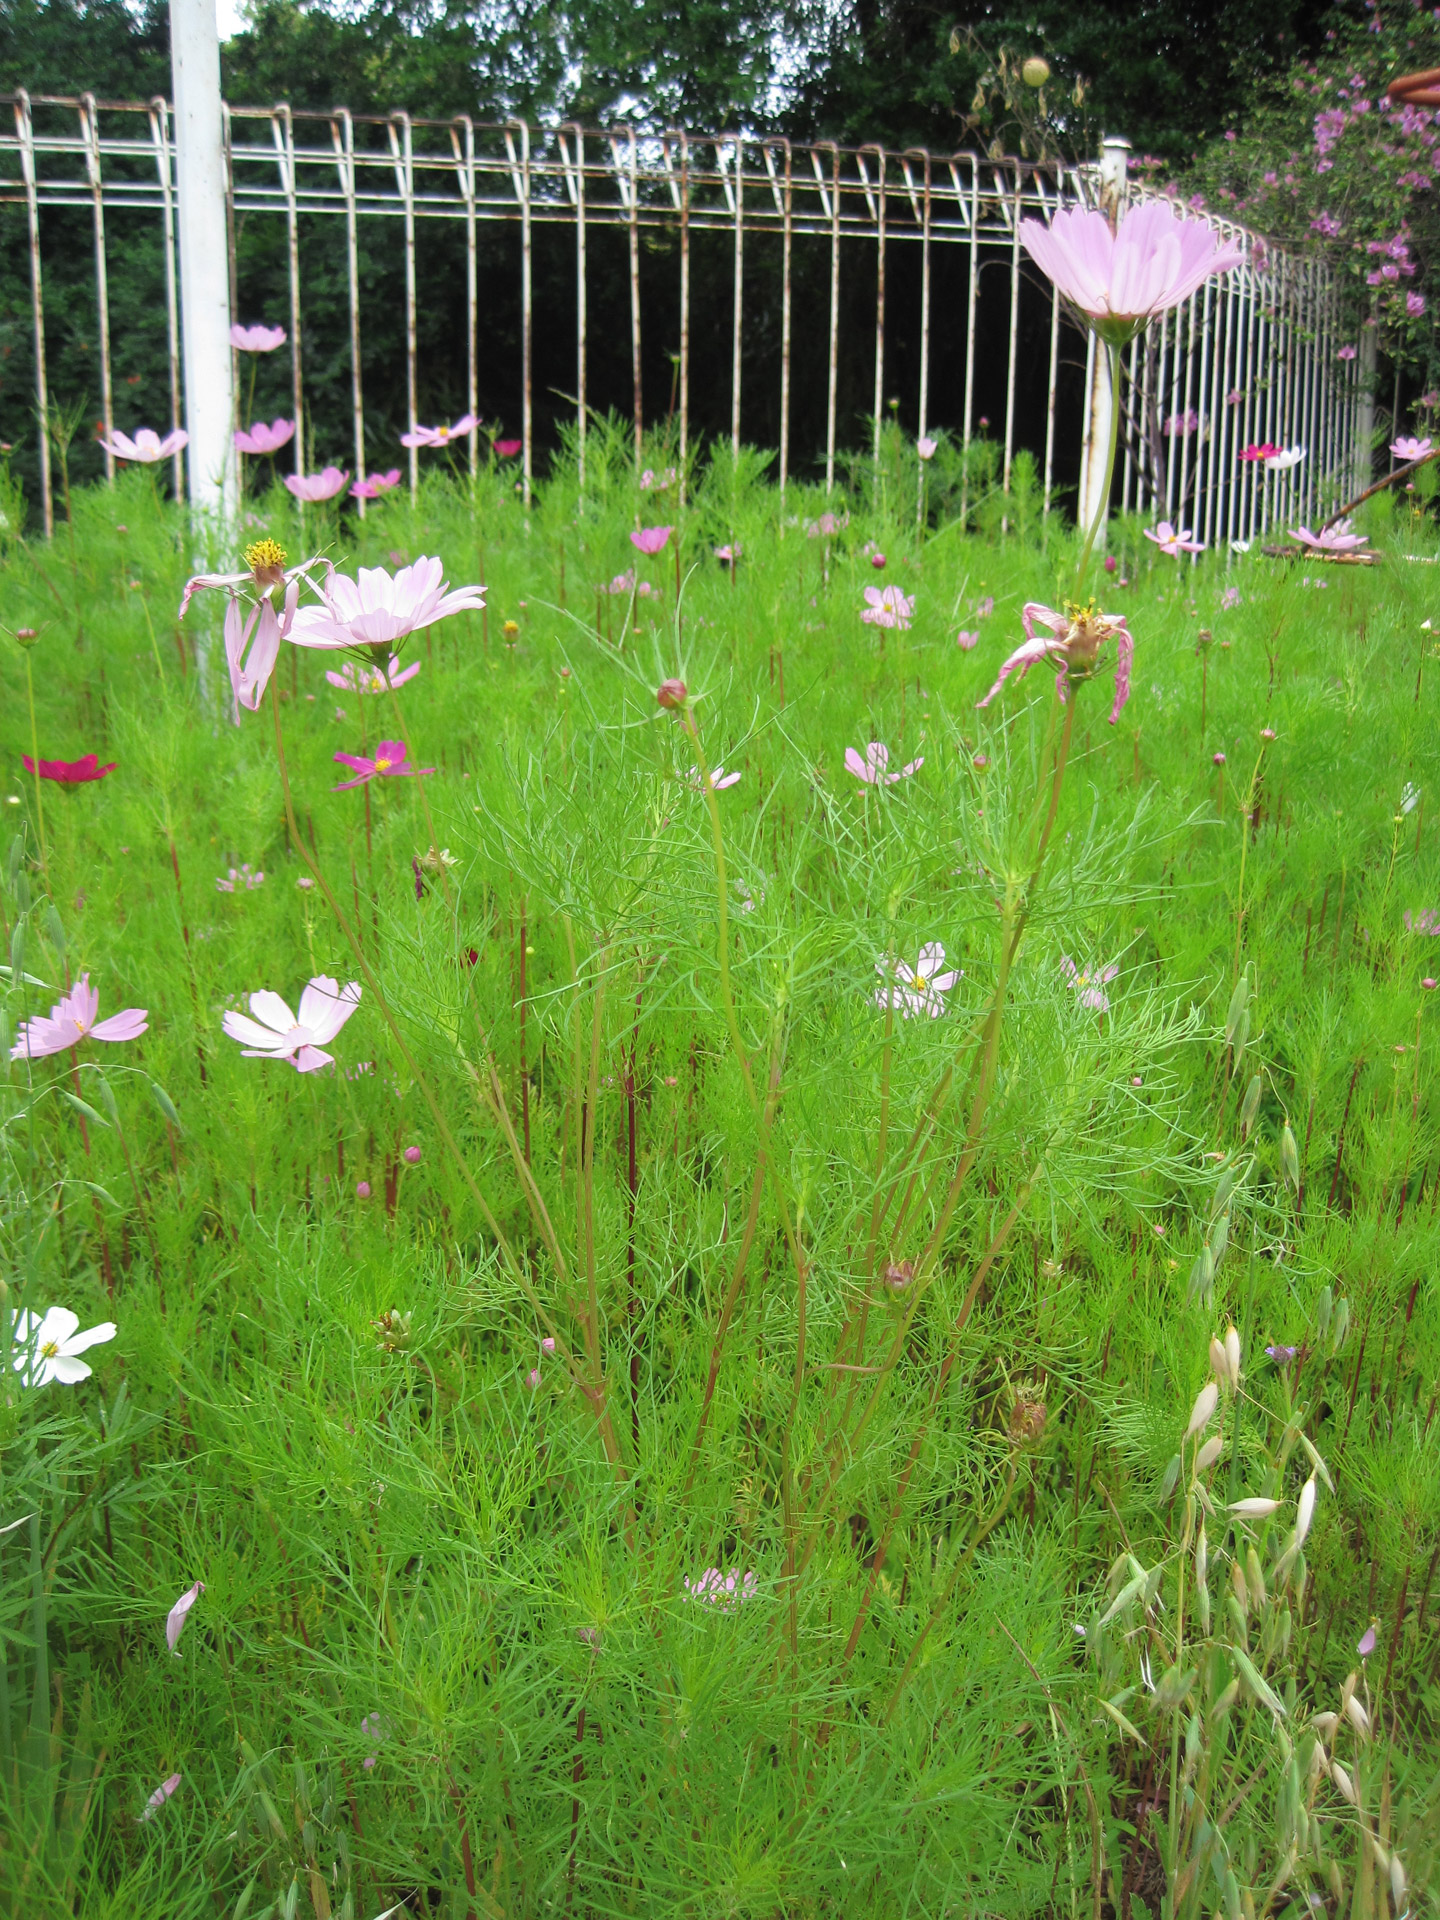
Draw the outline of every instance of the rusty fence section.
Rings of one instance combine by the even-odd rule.
[[[678,430],[682,457],[691,442],[691,236],[723,232],[733,245],[729,435],[738,452],[744,426],[745,244],[758,235],[779,238],[781,303],[778,482],[791,479],[792,298],[797,247],[829,248],[824,483],[835,485],[842,242],[874,247],[874,450],[877,459],[886,388],[887,254],[896,245],[920,249],[919,312],[905,317],[918,342],[917,438],[941,424],[967,447],[975,435],[977,319],[985,264],[987,311],[1006,301],[1002,482],[1008,487],[1016,451],[1017,386],[1044,410],[1044,448],[1034,447],[1048,513],[1055,485],[1061,334],[1073,324],[1022,250],[1019,223],[1096,197],[1097,168],[1045,170],[1017,160],[752,137],[505,123],[291,110],[227,106],[228,239],[234,307],[237,216],[267,215],[286,223],[292,401],[298,423],[305,411],[301,218],[327,214],[346,223],[354,470],[367,472],[358,223],[395,221],[404,259],[407,420],[415,427],[417,398],[417,226],[426,220],[464,223],[469,412],[477,411],[482,322],[476,239],[481,222],[519,227],[522,485],[528,503],[534,476],[534,230],[541,223],[574,231],[575,422],[583,482],[588,406],[587,237],[593,228],[623,229],[628,241],[633,427],[637,467],[645,439],[640,256],[643,232],[664,227],[677,239],[679,274]],[[1176,310],[1127,352],[1115,504],[1194,525],[1206,543],[1254,537],[1288,514],[1314,514],[1354,473],[1360,385],[1354,360],[1343,357],[1338,299],[1322,265],[1269,253],[1247,236],[1247,263]],[[104,231],[107,211],[146,210],[163,224],[171,426],[182,424],[175,232],[175,132],[167,101],[116,102],[10,94],[10,125],[0,118],[0,204],[24,210],[29,246],[37,410],[47,414],[41,209],[91,209],[103,419],[115,425]],[[934,247],[962,248],[967,259],[962,310],[931,314]],[[965,367],[960,418],[936,423],[930,414],[932,350]],[[1027,356],[1021,345],[1021,287],[1049,303],[1048,352]],[[1256,441],[1306,448],[1304,460],[1281,473],[1239,456]],[[1089,343],[1082,419],[1093,433],[1094,342]],[[51,525],[49,447],[40,435],[46,529]],[[570,322],[550,309],[542,317],[548,338]],[[472,470],[480,458],[477,428],[467,443]]]

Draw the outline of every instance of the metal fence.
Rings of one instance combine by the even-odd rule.
[[[237,216],[273,216],[287,231],[292,406],[305,417],[305,336],[300,219],[320,215],[343,221],[347,246],[354,467],[366,474],[364,327],[356,238],[361,220],[392,220],[403,237],[407,414],[413,428],[417,402],[417,227],[428,220],[464,223],[469,411],[475,412],[484,333],[476,230],[493,221],[519,228],[523,493],[529,502],[535,455],[533,248],[537,224],[574,232],[575,424],[583,479],[588,419],[587,241],[596,229],[621,229],[628,240],[633,426],[637,466],[645,443],[640,255],[643,234],[663,227],[679,242],[678,429],[682,462],[691,440],[691,234],[720,231],[733,249],[729,433],[737,451],[744,431],[745,247],[767,239],[780,248],[779,485],[792,477],[793,290],[798,249],[828,248],[829,288],[824,468],[826,489],[835,485],[842,248],[858,240],[874,249],[874,452],[878,460],[887,380],[887,256],[895,245],[920,249],[919,314],[905,314],[906,333],[919,335],[916,436],[943,425],[967,448],[976,434],[977,331],[983,297],[993,330],[1005,300],[1004,413],[999,476],[1008,488],[1017,449],[1017,384],[1030,420],[1044,416],[1043,445],[1032,445],[1048,513],[1057,488],[1057,397],[1063,384],[1062,333],[1080,358],[1080,336],[1021,248],[1019,222],[1097,196],[1097,168],[1046,170],[1016,160],[724,136],[550,128],[350,113],[302,114],[281,106],[226,109],[227,206],[233,306]],[[1340,305],[1323,267],[1250,245],[1245,265],[1199,293],[1128,352],[1116,504],[1196,524],[1206,541],[1251,537],[1285,514],[1313,514],[1354,474],[1359,385],[1355,362],[1340,359]],[[91,212],[102,409],[107,432],[115,423],[106,270],[106,215],[117,210],[148,210],[162,222],[172,425],[182,424],[175,232],[176,160],[172,111],[165,101],[120,102],[12,94],[13,132],[0,123],[0,204],[22,208],[28,225],[36,407],[47,409],[42,209],[75,208]],[[964,358],[963,403],[956,419],[931,418],[931,352]],[[964,302],[932,315],[932,259],[936,246],[963,250]],[[1306,460],[1281,475],[1239,458],[1247,444],[1305,445]],[[1022,299],[1033,329],[1042,302],[1049,353],[1021,352]],[[1082,433],[1094,437],[1094,342],[1085,358]],[[52,524],[48,450],[40,436],[46,530]],[[1085,449],[1059,448],[1062,470],[1083,469]],[[551,306],[539,317],[549,339],[568,324]],[[481,455],[473,428],[468,449],[472,468]]]

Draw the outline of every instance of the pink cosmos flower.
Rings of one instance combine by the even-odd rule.
[[[1110,1002],[1103,988],[1118,975],[1118,964],[1113,963],[1103,968],[1080,969],[1069,955],[1061,958],[1061,967],[1071,989],[1077,993],[1081,1005],[1100,1013],[1109,1012]]]
[[[1333,527],[1325,528],[1317,535],[1304,527],[1290,530],[1290,537],[1316,552],[1347,552],[1354,551],[1368,544],[1366,536],[1354,533],[1351,522],[1344,518]]]
[[[497,439],[494,443],[494,451],[497,457],[503,459],[515,458],[523,451],[523,440],[512,438],[506,439]]]
[[[41,777],[65,786],[72,786],[101,780],[117,768],[118,763],[110,763],[102,768],[98,763],[98,755],[92,753],[75,762],[42,759],[38,764],[38,771]],[[37,769],[34,760],[28,755],[21,755],[25,769],[33,775]]]
[[[1357,350],[1354,345],[1343,345],[1338,349],[1337,356],[1341,361],[1352,361],[1356,358]]]
[[[239,869],[229,868],[227,876],[217,877],[215,884],[217,890],[226,893],[254,890],[264,883],[265,875],[263,871],[253,871],[248,863],[244,863]]]
[[[1192,408],[1185,412],[1173,414],[1166,419],[1162,431],[1168,437],[1178,436],[1186,439],[1199,428],[1199,414]]]
[[[250,571],[235,574],[192,576],[186,583],[178,615],[182,620],[196,591],[223,590],[230,596],[224,623],[224,643],[234,702],[234,718],[238,725],[240,707],[255,711],[270,679],[282,639],[291,637],[301,583],[312,584],[310,570],[323,565],[331,572],[329,563],[315,557],[287,571],[283,552],[272,539],[255,542],[244,552]],[[248,588],[248,611],[242,611],[241,589]],[[283,595],[278,610],[273,601],[277,591]]]
[[[284,484],[294,497],[304,503],[314,504],[329,500],[346,488],[350,478],[349,471],[327,466],[318,473],[311,475],[284,475]]]
[[[268,353],[283,345],[288,337],[285,328],[279,326],[271,327],[260,324],[249,326],[233,324],[230,330],[231,346],[240,351],[254,353]]]
[[[484,588],[470,585],[451,590],[444,580],[443,564],[438,558],[423,556],[391,576],[382,568],[360,569],[356,581],[337,573],[330,576],[321,591],[322,604],[298,610],[288,636],[298,645],[325,648],[393,647],[401,639],[457,612],[480,610],[484,604]]]
[[[409,448],[437,448],[446,446],[451,440],[467,435],[478,423],[477,416],[468,412],[450,426],[441,425],[433,427],[418,425],[401,436],[401,444]]]
[[[94,1345],[112,1341],[117,1330],[114,1323],[106,1322],[80,1333],[78,1316],[70,1309],[51,1306],[42,1317],[27,1310],[17,1314],[12,1331],[12,1370],[22,1376],[21,1384],[30,1387],[47,1385],[53,1381],[72,1386],[91,1376],[92,1367],[77,1357]]]
[[[1357,1645],[1357,1652],[1362,1659],[1366,1659],[1374,1652],[1377,1640],[1376,1627],[1371,1623]]]
[[[907,597],[899,586],[890,585],[883,588],[865,587],[864,593],[867,604],[860,614],[861,622],[887,628],[909,629],[915,606],[915,596]]]
[[[639,483],[640,490],[645,491],[653,490],[664,491],[675,485],[678,477],[676,468],[670,466],[657,476],[653,470],[648,468],[643,471]],[[518,441],[514,446],[519,447]]]
[[[968,651],[973,649],[979,642],[981,636],[978,631],[970,631],[962,630],[957,633],[956,640],[956,645],[963,650]]]
[[[1419,292],[1409,291],[1406,295],[1406,310],[1409,317],[1415,318],[1424,314],[1426,307],[1425,296]]]
[[[978,707],[986,707],[995,697],[1012,671],[1023,677],[1031,667],[1043,659],[1058,663],[1057,691],[1062,701],[1068,700],[1070,679],[1083,680],[1095,675],[1100,649],[1112,637],[1116,645],[1115,699],[1109,719],[1113,726],[1129,697],[1134,643],[1126,625],[1126,615],[1109,615],[1082,608],[1062,613],[1037,603],[1025,603],[1021,616],[1027,640],[1004,661],[996,680]],[[1049,631],[1037,636],[1036,625]]]
[[[864,760],[854,748],[849,747],[845,750],[844,763],[847,770],[866,784],[893,784],[914,774],[925,763],[922,755],[896,772],[887,772],[890,751],[883,743],[872,742],[867,745]]]
[[[670,525],[636,530],[631,532],[630,537],[632,544],[643,554],[650,556],[657,554],[664,548],[673,529]]]
[[[1142,529],[1144,536],[1158,546],[1160,551],[1170,557],[1178,557],[1183,553],[1198,553],[1204,550],[1203,543],[1194,542],[1189,530],[1176,529],[1167,521],[1162,521],[1154,530]]]
[[[931,460],[938,449],[938,441],[928,436],[920,436],[916,442],[916,453],[923,462]]]
[[[1433,909],[1424,909],[1413,915],[1407,908],[1404,913],[1404,923],[1407,933],[1429,936],[1440,936],[1440,911]]]
[[[417,660],[401,670],[398,656],[392,653],[384,671],[349,662],[345,663],[339,671],[326,670],[326,680],[335,687],[362,695],[381,693],[391,690],[396,690],[418,674],[422,663]]]
[[[312,977],[301,993],[298,1020],[281,996],[267,989],[250,994],[248,1002],[252,1018],[233,1010],[226,1010],[221,1024],[227,1036],[246,1043],[242,1048],[243,1056],[288,1060],[303,1074],[333,1063],[333,1056],[323,1050],[336,1036],[361,1001],[360,983],[350,982],[342,990],[331,976]]]
[[[871,996],[871,1004],[884,1008],[893,1007],[904,1018],[926,1015],[935,1019],[945,1010],[944,996],[962,976],[963,970],[944,971],[945,950],[942,944],[934,942],[922,946],[914,968],[900,960],[880,960],[875,965],[883,985]]]
[[[407,745],[401,741],[380,741],[374,759],[337,752],[333,757],[336,762],[349,766],[358,775],[354,780],[338,784],[332,791],[344,791],[363,785],[376,778],[410,777],[433,774],[436,768],[418,769],[409,764]]]
[[[719,546],[714,549],[714,555],[718,560],[732,565],[741,557],[743,550],[739,542]]]
[[[1229,611],[1240,605],[1242,597],[1238,587],[1232,585],[1226,587],[1221,593],[1220,604],[1221,610]]]
[[[133,439],[118,430],[113,431],[109,437],[97,436],[99,444],[117,458],[124,461],[152,464],[168,458],[188,445],[188,433],[183,429],[175,429],[162,438],[151,428],[143,427],[138,429]]]
[[[1275,444],[1267,442],[1249,444],[1239,452],[1239,459],[1244,463],[1266,462],[1281,451]]]
[[[808,538],[834,538],[848,523],[848,513],[838,516],[834,512],[826,511],[814,521],[807,523],[806,530]]]
[[[270,425],[260,422],[253,423],[249,429],[237,429],[233,436],[235,447],[242,453],[258,456],[272,455],[288,444],[294,438],[295,422],[278,416]]]
[[[694,1582],[687,1575],[683,1580],[686,1598],[704,1602],[720,1610],[730,1610],[752,1597],[758,1592],[758,1575],[751,1570],[738,1577],[734,1572],[723,1574],[719,1568],[707,1568]]]
[[[87,1038],[110,1043],[135,1040],[148,1030],[148,1009],[128,1009],[97,1023],[98,991],[90,987],[88,972],[52,1008],[50,1014],[23,1023],[9,1057],[13,1059],[44,1057],[74,1048]]]
[[[176,1772],[162,1782],[148,1798],[144,1809],[137,1818],[140,1823],[149,1822],[180,1786],[182,1776]]]
[[[1122,346],[1142,330],[1154,316],[1184,302],[1207,278],[1244,263],[1244,250],[1223,240],[1207,221],[1185,219],[1160,202],[1148,202],[1125,212],[1114,231],[1106,215],[1096,210],[1072,208],[1059,212],[1050,227],[1035,219],[1022,220],[1019,233],[1027,250],[1064,296],[1107,342]]]
[[[204,1581],[197,1581],[180,1595],[169,1612],[166,1623],[166,1637],[168,1650],[174,1655],[185,1626],[189,1612],[206,1590]]]
[[[349,489],[351,497],[367,500],[374,500],[398,485],[401,477],[399,469],[392,469],[383,474],[368,476],[355,482]]]
[[[1389,450],[1393,457],[1402,463],[1408,463],[1428,458],[1434,449],[1430,437],[1418,438],[1402,436],[1390,445]]]
[[[729,788],[738,783],[742,776],[740,770],[734,770],[727,774],[722,764],[717,766],[709,771],[708,782],[703,784],[698,770],[692,769],[690,775],[691,782],[699,792],[704,790],[704,784],[708,784],[709,789],[718,792]]]

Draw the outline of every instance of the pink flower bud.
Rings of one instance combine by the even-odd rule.
[[[872,567],[878,570],[883,570],[887,563],[886,555],[882,552],[878,550],[870,555]]]
[[[677,710],[685,705],[688,695],[685,682],[677,678],[664,680],[656,692],[656,698],[659,705],[668,711]]]
[[[371,1197],[371,1187],[368,1181],[362,1180],[356,1183],[356,1197],[363,1200]]]
[[[556,1350],[556,1342],[554,1338],[550,1336],[545,1336],[540,1343],[540,1349],[542,1353],[548,1355],[553,1354]]]
[[[527,1374],[526,1381],[527,1387],[533,1392],[540,1387],[542,1377],[540,1371],[537,1367]]]
[[[1118,568],[1118,561],[1115,556],[1107,555],[1104,560],[1103,565],[1107,574],[1113,574],[1117,572]]]
[[[418,1164],[422,1157],[422,1149],[417,1145],[406,1146],[403,1152],[403,1158],[410,1165]]]
[[[1213,756],[1213,763],[1217,766],[1222,766],[1226,764],[1226,754],[1222,751],[1217,751]]]

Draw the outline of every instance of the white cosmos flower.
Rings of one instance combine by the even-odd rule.
[[[246,1057],[266,1057],[289,1061],[301,1072],[310,1072],[332,1063],[332,1056],[322,1049],[334,1039],[360,1002],[361,986],[353,981],[342,989],[331,976],[315,976],[302,990],[298,1019],[280,995],[267,989],[249,995],[250,1017],[232,1009],[223,1014],[222,1027],[227,1036],[247,1043],[241,1048]]]
[[[23,1375],[25,1385],[44,1385],[56,1380],[69,1386],[89,1377],[93,1369],[77,1356],[92,1346],[115,1338],[116,1324],[107,1322],[79,1333],[79,1317],[69,1309],[52,1306],[42,1318],[25,1310],[17,1316],[13,1331],[14,1352],[13,1369]]]
[[[479,611],[484,605],[484,588],[472,585],[448,590],[442,561],[424,555],[392,576],[384,568],[360,569],[356,580],[337,573],[330,575],[321,591],[323,604],[297,610],[286,636],[297,645],[323,648],[392,647],[407,636],[459,611]]]
[[[942,944],[932,941],[921,948],[914,968],[901,960],[876,961],[876,970],[884,984],[871,996],[872,1004],[882,1007],[894,1007],[905,1019],[921,1015],[937,1018],[944,1010],[944,996],[962,975],[963,970],[942,971],[946,954]]]

